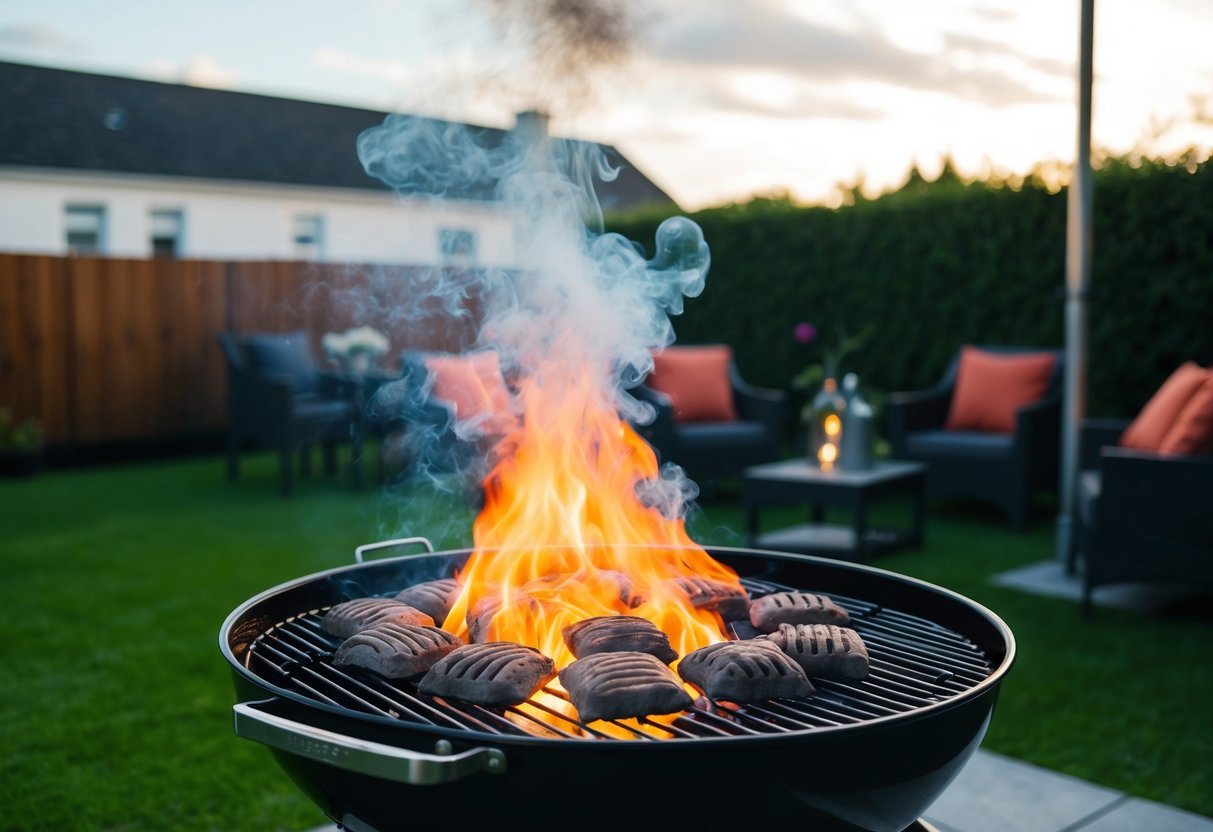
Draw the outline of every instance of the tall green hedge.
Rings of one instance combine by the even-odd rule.
[[[705,291],[673,320],[678,343],[730,342],[743,374],[754,383],[791,390],[790,379],[844,331],[852,333],[872,325],[874,336],[846,363],[875,394],[930,386],[962,343],[1016,344],[1062,348],[1065,344],[1066,192],[1052,193],[1036,180],[1015,188],[1001,183],[965,183],[947,171],[934,183],[915,178],[899,191],[834,210],[761,200],[689,215],[701,226],[713,256]],[[1208,164],[1169,165],[1157,162],[1116,160],[1103,165],[1094,175],[1092,296],[1088,304],[1087,414],[1095,416],[1132,416],[1174,368],[1187,359],[1213,365],[1213,168]],[[609,230],[621,233],[652,252],[654,230],[664,215],[610,218]],[[802,320],[817,326],[818,341],[808,346],[794,342],[792,329]]]

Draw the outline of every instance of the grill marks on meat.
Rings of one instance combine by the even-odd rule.
[[[671,645],[667,634],[647,619],[636,616],[614,615],[587,618],[563,628],[562,635],[565,642],[575,657],[580,658],[600,653],[629,651],[651,654],[667,665],[679,656]]]
[[[454,698],[478,704],[493,706],[515,705],[523,702],[556,675],[554,662],[534,648],[510,642],[490,642],[458,646],[437,661],[419,682],[420,693]]]
[[[434,617],[401,601],[387,598],[359,598],[336,604],[322,618],[321,627],[325,632],[343,638],[347,638],[368,627],[382,623],[391,622],[401,625],[420,625],[431,626],[435,624]]]
[[[869,658],[866,646],[857,632],[849,628],[823,624],[785,624],[780,625],[776,632],[763,637],[780,648],[803,668],[808,676],[830,676],[856,680],[866,678],[869,672]]]
[[[454,578],[446,578],[415,584],[396,594],[395,599],[411,606],[431,616],[434,622],[440,624],[445,620],[458,593],[458,584]]]
[[[748,616],[751,602],[744,589],[736,585],[713,579],[696,576],[683,576],[671,580],[677,587],[686,593],[693,607],[698,608],[712,609],[718,612],[724,620],[744,619]]]
[[[553,660],[530,646],[490,638],[493,619],[502,611],[503,597],[495,592],[479,598],[466,615],[469,643],[436,625],[445,621],[460,590],[456,578],[435,579],[408,587],[392,598],[358,598],[335,605],[320,620],[323,631],[345,638],[333,656],[333,665],[361,667],[391,679],[418,679],[419,692],[491,707],[522,704],[558,675],[582,723],[676,713],[695,703],[684,683],[689,683],[714,700],[740,703],[809,696],[815,691],[809,676],[865,679],[869,672],[868,651],[845,610],[826,595],[797,591],[776,592],[751,600],[743,588],[726,581],[687,575],[668,582],[696,608],[714,610],[726,621],[748,621],[762,636],[704,646],[682,658],[675,673],[669,666],[679,658],[667,634],[647,618],[625,614],[594,616],[564,627],[561,634],[576,660],[557,672]],[[510,608],[537,616],[545,604],[524,592],[510,597]],[[602,572],[618,586],[620,601],[641,601],[626,574]]]
[[[363,629],[346,639],[334,653],[332,663],[336,666],[355,666],[370,670],[390,679],[406,679],[425,672],[440,659],[464,642],[458,637],[437,627],[420,625],[402,625],[391,622],[385,622]]]
[[[616,719],[678,712],[692,706],[693,700],[674,673],[659,659],[649,653],[633,652],[596,653],[576,660],[559,671],[558,675],[583,723],[606,719]]]
[[[776,698],[798,698],[810,695],[814,690],[803,669],[774,643],[762,640],[720,642],[697,649],[683,658],[678,667],[679,676],[700,689],[712,699],[743,703]]]
[[[849,613],[827,596],[815,593],[790,591],[768,594],[750,603],[749,616],[751,624],[762,633],[771,633],[781,624],[832,624],[844,627],[850,623]]]

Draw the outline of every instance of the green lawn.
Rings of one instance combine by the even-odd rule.
[[[427,535],[440,549],[469,546],[472,512],[460,499],[351,490],[342,482],[305,478],[289,501],[278,498],[274,462],[268,455],[250,455],[242,482],[225,482],[222,459],[212,458],[46,473],[30,481],[0,481],[0,644],[4,644],[4,672],[0,676],[0,829],[129,830],[302,830],[325,822],[319,812],[279,770],[262,746],[235,737],[231,729],[232,679],[217,646],[218,629],[231,609],[261,590],[313,572],[350,563],[355,545],[394,536]],[[928,514],[928,540],[923,549],[884,556],[875,565],[947,586],[989,607],[1007,621],[1018,641],[1019,657],[1006,681],[983,747],[1141,796],[1213,817],[1213,616],[1204,608],[1177,608],[1157,617],[1104,609],[1085,622],[1072,602],[1036,597],[990,585],[991,574],[1053,556],[1053,522],[1044,518],[1026,535],[1013,535],[996,514],[940,504]],[[741,545],[741,508],[728,488],[691,519],[692,534],[704,544]],[[792,519],[771,511],[770,523]]]

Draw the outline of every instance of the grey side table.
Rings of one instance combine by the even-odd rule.
[[[836,470],[825,472],[805,459],[790,459],[746,468],[743,474],[742,496],[745,507],[748,542],[752,548],[827,556],[850,561],[863,561],[879,553],[899,547],[921,545],[925,537],[925,489],[926,465],[916,462],[879,459],[871,468],[860,471]],[[872,504],[893,496],[909,496],[913,500],[908,526],[896,528],[877,528],[868,526],[867,511]],[[761,533],[759,518],[762,506],[809,505],[810,515],[808,523]],[[823,522],[826,507],[847,510],[851,517],[850,525],[830,525]]]

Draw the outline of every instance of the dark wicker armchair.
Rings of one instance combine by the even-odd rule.
[[[1070,573],[1081,568],[1083,576],[1082,615],[1090,616],[1092,592],[1096,587],[1119,583],[1159,583],[1213,590],[1213,526],[1208,519],[1213,500],[1213,372],[1206,371],[1202,380],[1199,366],[1189,363],[1178,370],[1134,419],[1087,419],[1080,423],[1078,473],[1075,479],[1073,527],[1068,563]]]
[[[369,430],[384,439],[383,453],[393,459],[381,458],[380,470],[391,463],[400,477],[442,478],[479,499],[481,482],[494,461],[494,448],[513,417],[507,376],[497,353],[487,349],[459,355],[406,349],[400,356],[400,377],[379,385],[369,400],[367,411]]]
[[[1024,531],[1031,519],[1034,495],[1040,491],[1056,491],[1059,482],[1061,401],[1064,351],[1001,345],[978,345],[975,349],[1001,356],[1052,355],[1052,367],[1039,397],[1016,410],[1008,430],[953,429],[948,424],[964,348],[955,355],[935,386],[926,390],[891,393],[886,402],[886,415],[893,457],[927,464],[927,497],[969,500],[997,506],[1008,518],[1013,531]]]
[[[712,345],[708,349],[726,350],[723,368],[733,411],[732,418],[682,418],[671,396],[652,386],[653,379],[631,391],[637,398],[653,405],[657,412],[653,422],[634,426],[656,451],[660,462],[677,464],[702,487],[708,487],[719,478],[740,476],[746,467],[779,459],[783,456],[785,431],[789,414],[788,394],[784,391],[756,386],[743,379],[726,346]],[[713,384],[713,379],[697,379],[704,384]]]
[[[293,456],[298,453],[301,473],[309,473],[312,446],[319,443],[323,447],[325,472],[331,476],[336,472],[337,444],[350,442],[350,468],[355,489],[362,486],[362,414],[360,380],[321,371],[313,361],[310,340],[305,330],[285,333],[219,334],[219,342],[227,361],[228,391],[227,469],[229,480],[239,478],[241,450],[248,445],[277,450],[279,457],[280,490],[284,497],[293,493]]]

